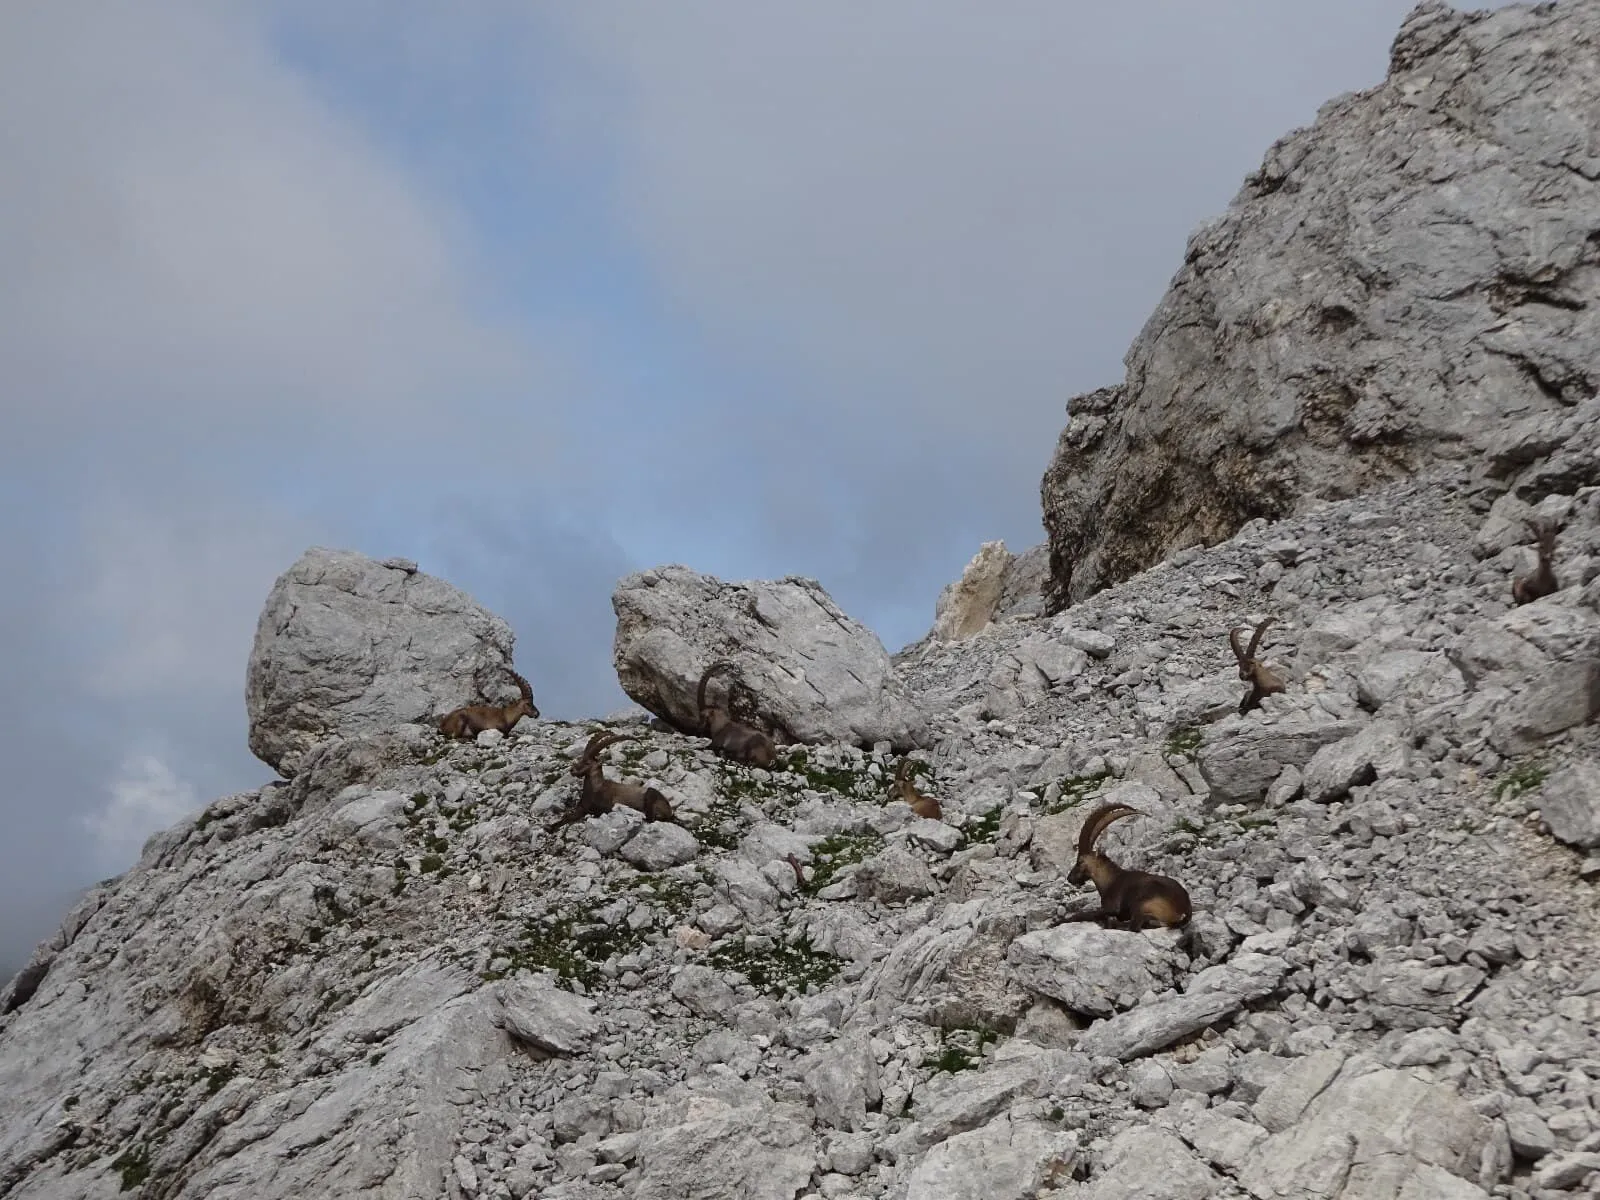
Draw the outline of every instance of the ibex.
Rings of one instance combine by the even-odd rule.
[[[912,762],[909,757],[902,759],[897,768],[890,787],[891,798],[906,802],[917,816],[938,821],[942,818],[942,811],[937,799],[920,793],[909,774]]]
[[[517,672],[509,670],[522,695],[517,700],[505,705],[479,704],[465,706],[448,712],[437,721],[440,732],[449,738],[471,739],[484,730],[494,729],[507,734],[524,715],[536,719],[541,715],[533,700],[531,685]]]
[[[714,663],[704,671],[698,685],[696,703],[701,726],[716,751],[750,766],[770,769],[777,757],[775,744],[771,736],[764,731],[736,720],[730,710],[734,687],[741,686],[737,683],[730,687],[728,701],[723,704],[708,700],[707,691],[709,680],[716,673],[735,670],[734,664],[725,660]]]
[[[1240,635],[1248,630],[1247,625],[1230,629],[1229,638],[1230,646],[1238,662],[1239,678],[1250,682],[1250,689],[1241,701],[1238,712],[1242,715],[1260,706],[1262,698],[1269,694],[1280,693],[1285,690],[1285,681],[1257,658],[1256,654],[1266,630],[1276,619],[1270,615],[1255,627],[1247,648],[1241,650]]]
[[[1538,565],[1529,575],[1514,577],[1512,587],[1513,600],[1516,605],[1522,605],[1549,595],[1559,590],[1559,584],[1553,571],[1552,562],[1555,545],[1556,528],[1553,521],[1539,521],[1525,518],[1525,523],[1537,538]]]
[[[1068,876],[1068,882],[1077,886],[1091,880],[1099,893],[1100,907],[1068,915],[1066,921],[1112,920],[1124,922],[1133,931],[1156,925],[1174,927],[1185,925],[1192,915],[1191,901],[1184,887],[1176,880],[1166,876],[1122,868],[1107,857],[1095,851],[1094,846],[1109,824],[1123,817],[1142,814],[1132,807],[1121,804],[1107,804],[1095,809],[1086,819],[1079,836],[1077,861]]]
[[[586,817],[605,814],[619,804],[642,813],[647,821],[675,821],[674,815],[668,799],[657,789],[640,784],[610,780],[605,777],[599,755],[605,748],[622,741],[636,739],[636,735],[601,730],[591,737],[580,757],[570,768],[570,774],[582,781],[578,801],[556,822],[558,826]]]

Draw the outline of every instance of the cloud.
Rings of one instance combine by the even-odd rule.
[[[137,857],[143,843],[153,831],[165,828],[203,805],[193,785],[178,776],[170,766],[154,753],[134,752],[124,758],[107,787],[109,794],[103,805],[78,819],[94,840],[97,858],[108,870],[119,871]]]

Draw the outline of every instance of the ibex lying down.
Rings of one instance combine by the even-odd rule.
[[[504,705],[478,704],[465,706],[451,711],[438,719],[439,731],[448,738],[471,739],[484,730],[494,729],[507,734],[524,715],[536,719],[541,715],[533,700],[531,684],[513,669],[510,673],[521,693],[520,699]]]
[[[1552,594],[1560,589],[1553,569],[1552,562],[1555,545],[1556,527],[1554,521],[1526,519],[1525,523],[1536,536],[1537,542],[1538,563],[1534,571],[1527,575],[1514,577],[1512,587],[1513,600],[1516,605],[1522,605]]]
[[[1242,626],[1231,629],[1229,635],[1230,646],[1237,660],[1240,679],[1250,681],[1250,689],[1241,701],[1238,712],[1242,715],[1259,706],[1264,696],[1285,691],[1285,681],[1255,656],[1267,628],[1274,622],[1275,618],[1269,616],[1255,627],[1247,648],[1241,650],[1240,637],[1249,627]]]
[[[909,757],[902,759],[897,768],[890,787],[891,798],[906,802],[917,816],[929,819],[938,820],[942,818],[942,810],[937,800],[920,792],[909,774],[912,762]]]
[[[655,788],[636,783],[609,780],[605,777],[599,755],[610,746],[625,740],[636,740],[636,735],[601,730],[592,736],[578,760],[570,767],[570,774],[582,781],[578,800],[558,819],[557,827],[582,818],[607,813],[619,804],[642,813],[647,821],[675,821],[674,815],[668,799]]]
[[[1099,893],[1100,904],[1098,908],[1068,915],[1065,921],[1113,920],[1123,922],[1133,931],[1156,925],[1172,927],[1186,925],[1192,914],[1191,901],[1184,887],[1175,879],[1138,870],[1124,869],[1093,848],[1109,824],[1123,817],[1142,814],[1132,807],[1121,804],[1105,804],[1088,815],[1080,832],[1077,860],[1068,877],[1068,882],[1077,886],[1091,880]]]
[[[734,664],[725,660],[714,663],[704,671],[698,685],[696,703],[701,726],[716,751],[746,765],[770,769],[777,757],[775,744],[771,736],[764,731],[736,720],[731,711],[732,694],[738,683],[730,685],[728,700],[721,705],[707,698],[708,683],[713,675],[725,671],[735,671]]]

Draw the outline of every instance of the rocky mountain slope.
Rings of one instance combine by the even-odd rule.
[[[1244,524],[1216,546],[1182,548],[1053,616],[1013,592],[1025,568],[991,549],[948,594],[941,631],[892,659],[809,580],[725,584],[677,567],[630,577],[619,589],[618,667],[658,712],[573,724],[532,719],[458,743],[415,721],[511,663],[510,630],[415,566],[313,550],[273,592],[250,666],[253,738],[288,777],[222,800],[152,839],[130,873],[91,892],[0,994],[0,1199],[274,1197],[828,1200],[1459,1199],[1600,1196],[1600,632],[1600,399],[1572,397],[1541,407],[1409,475]],[[1195,907],[1186,929],[1132,932],[1065,920],[1097,904],[1093,887],[1068,883],[1083,817],[1106,801],[1136,808],[1100,844],[1116,862],[1181,879]],[[802,723],[815,744],[791,746],[771,771],[730,764],[684,727],[688,684],[717,656],[749,676],[760,716]],[[672,800],[676,822],[646,822],[629,808],[567,823],[581,748],[602,727],[636,735],[604,752],[608,776],[652,783]],[[1509,43],[1595,6],[1576,2],[1471,23],[1427,5],[1410,19],[1397,58],[1499,27]],[[1227,631],[1272,617],[1261,654],[1286,685],[1250,711]],[[1510,581],[1533,568],[1529,519],[1557,528],[1554,594],[1513,606]],[[943,808],[935,821],[888,797],[888,781],[910,743],[919,783]],[[835,688],[849,717],[826,726]]]
[[[1560,412],[1600,387],[1600,49],[1600,0],[1562,2],[1464,13],[1437,2],[1422,3],[1403,22],[1383,84],[1325,104],[1315,124],[1279,140],[1224,214],[1195,233],[1169,290],[1126,355],[1124,382],[1070,401],[1070,419],[1042,485],[1055,609],[1138,572],[1183,546],[1214,543],[1254,517],[1281,518],[1309,499],[1346,496],[1444,458],[1472,458],[1516,419]]]

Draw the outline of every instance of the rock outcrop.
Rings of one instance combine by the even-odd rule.
[[[621,686],[634,701],[681,730],[699,729],[695,690],[701,674],[715,660],[730,659],[756,698],[757,715],[802,742],[838,741],[867,745],[886,740],[901,751],[914,748],[926,738],[926,717],[905,688],[879,639],[841,611],[818,582],[806,578],[728,583],[681,566],[666,566],[624,577],[612,595],[618,620],[613,659]],[[725,689],[726,678],[713,685]]]
[[[286,777],[293,777],[307,753],[332,737],[360,735],[407,722],[422,722],[465,703],[513,701],[519,693],[510,675],[514,637],[508,625],[464,593],[404,560],[377,561],[355,552],[313,547],[276,580],[261,614],[247,671],[246,700],[251,752]]]
[[[1329,101],[1314,124],[1278,141],[1223,215],[1195,233],[1169,290],[1127,353],[1124,382],[1071,400],[1070,419],[1041,487],[1051,558],[1051,605],[1063,608],[1188,546],[1217,543],[1254,517],[1283,517],[1311,499],[1347,496],[1440,458],[1491,451],[1529,496],[1596,482],[1594,422],[1564,420],[1600,386],[1600,153],[1593,136],[1600,86],[1593,47],[1600,34],[1600,4],[1592,0],[1464,13],[1430,0],[1411,12],[1394,42],[1388,76],[1377,88]]]

